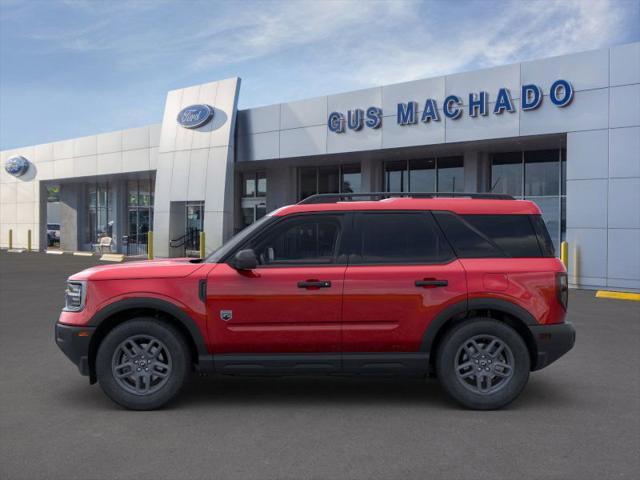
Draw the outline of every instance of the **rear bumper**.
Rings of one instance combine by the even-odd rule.
[[[62,351],[78,368],[82,375],[87,376],[90,374],[89,361],[88,363],[89,353],[89,347],[92,336],[96,328],[91,327],[78,327],[56,323],[55,328],[55,337],[56,343]]]
[[[537,357],[532,367],[532,371],[541,369],[547,366],[565,354],[572,349],[575,343],[576,332],[571,322],[561,324],[530,326],[530,328],[536,345]]]

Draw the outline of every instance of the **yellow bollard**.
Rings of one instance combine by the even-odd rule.
[[[32,234],[31,229],[28,230],[28,234],[27,251],[30,252],[31,252],[32,248]]]
[[[205,235],[204,231],[201,231],[199,237],[200,257],[201,259],[205,257]]]
[[[153,245],[153,231],[149,231],[148,234],[147,250],[148,254],[148,259],[151,260],[154,258]]]
[[[9,250],[13,249],[13,233],[12,229],[9,229],[9,241],[8,246]]]
[[[567,267],[568,269],[568,244],[565,240],[561,242],[560,251],[560,258],[566,269]]]

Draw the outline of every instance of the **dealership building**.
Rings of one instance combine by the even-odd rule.
[[[14,248],[26,248],[30,237],[34,248],[47,249],[54,239],[46,224],[59,224],[59,247],[66,251],[94,251],[99,248],[131,255],[144,255],[147,251],[148,231],[152,231],[155,257],[181,256],[198,251],[202,231],[208,253],[235,233],[270,211],[316,193],[389,192],[483,192],[504,193],[537,202],[558,251],[561,240],[569,243],[569,279],[573,286],[640,291],[640,42],[610,48],[243,110],[237,110],[241,79],[235,78],[169,91],[160,124],[2,151],[0,179],[0,247],[8,248],[10,231]]]

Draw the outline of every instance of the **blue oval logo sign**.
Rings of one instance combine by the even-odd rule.
[[[15,156],[8,159],[5,164],[5,170],[10,174],[17,177],[24,175],[27,171],[29,167],[29,161],[25,157],[19,156]]]
[[[185,128],[191,129],[200,127],[208,123],[213,118],[214,110],[211,106],[204,104],[199,104],[187,107],[183,109],[178,113],[177,120],[178,123]]]

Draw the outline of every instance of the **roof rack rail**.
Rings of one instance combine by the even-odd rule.
[[[374,201],[390,198],[397,198],[401,197],[410,198],[463,198],[480,199],[503,200],[514,200],[513,196],[505,194],[483,193],[445,192],[364,192],[362,193],[337,193],[317,194],[307,197],[298,203],[298,205],[305,204],[330,203],[335,203],[343,201],[365,201],[369,200]]]

